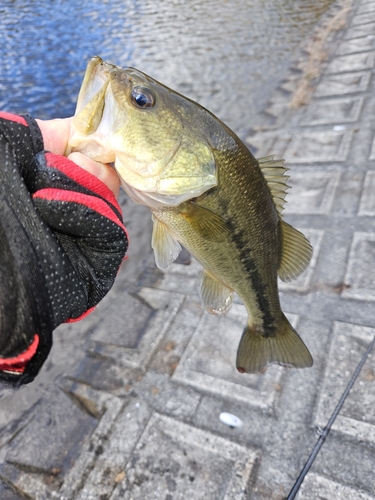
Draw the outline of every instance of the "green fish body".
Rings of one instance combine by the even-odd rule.
[[[249,150],[229,128],[203,107],[166,87],[137,70],[117,68],[94,58],[89,64],[79,97],[70,142],[71,149],[82,151],[98,161],[113,161],[124,188],[135,201],[150,206],[154,223],[152,241],[156,262],[160,268],[166,268],[175,260],[183,246],[201,263],[203,272],[200,294],[205,309],[212,314],[224,314],[230,309],[234,291],[241,298],[250,316],[240,342],[237,355],[237,369],[241,372],[253,373],[261,370],[271,362],[285,366],[306,367],[313,365],[310,353],[281,310],[278,292],[277,277],[287,281],[298,276],[309,263],[312,252],[311,246],[304,236],[281,219],[287,186],[283,160],[276,161],[271,157],[256,160]]]

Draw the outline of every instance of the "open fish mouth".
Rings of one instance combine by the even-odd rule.
[[[73,151],[79,151],[96,161],[104,163],[113,163],[116,158],[115,153],[108,148],[108,137],[113,133],[115,104],[112,93],[109,86],[110,80],[110,71],[118,67],[105,62],[100,57],[95,56],[88,63],[83,82],[78,96],[75,114],[72,124],[72,129],[66,152],[66,155]]]
[[[186,137],[185,118],[177,113],[180,122],[174,127],[168,110],[163,105],[163,99],[158,92],[164,96],[170,91],[143,73],[133,68],[123,68],[103,61],[100,57],[96,56],[89,61],[79,94],[66,155],[73,151],[78,151],[96,161],[104,163],[112,163],[120,177],[124,189],[134,201],[156,208],[162,205],[176,206],[189,199],[195,198],[217,184],[217,176],[215,160],[209,146],[202,143],[191,145],[190,137]],[[163,128],[163,134],[159,134],[160,124]]]

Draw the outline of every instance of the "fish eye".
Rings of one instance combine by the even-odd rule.
[[[154,94],[151,89],[146,87],[138,86],[133,88],[131,95],[131,100],[137,107],[142,108],[149,108],[155,105],[155,98]]]

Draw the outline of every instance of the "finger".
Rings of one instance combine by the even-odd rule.
[[[78,152],[74,152],[67,157],[82,168],[94,175],[105,184],[114,194],[116,198],[118,198],[120,186],[120,181],[118,176],[115,170],[108,164],[104,164],[97,162]]]
[[[63,155],[66,149],[70,134],[70,126],[72,117],[68,117],[70,118],[47,120],[36,119],[37,122],[42,134],[44,143],[44,149],[51,152],[58,154]]]

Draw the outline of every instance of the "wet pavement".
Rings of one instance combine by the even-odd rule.
[[[286,159],[290,176],[285,219],[306,234],[315,249],[311,264],[297,280],[279,285],[283,309],[306,343],[314,358],[314,368],[290,371],[274,365],[257,375],[240,375],[235,369],[235,354],[246,316],[245,308],[238,300],[224,318],[203,313],[198,297],[200,267],[185,254],[165,272],[156,269],[150,251],[151,222],[146,208],[135,206],[122,195],[122,205],[129,228],[134,255],[144,263],[141,270],[129,268],[131,254],[114,287],[93,314],[78,324],[61,326],[56,332],[52,355],[36,382],[14,393],[3,391],[0,440],[0,499],[8,500],[20,498],[74,500],[173,499],[280,500],[285,499],[375,332],[375,195],[375,109],[374,86],[375,50],[375,0],[354,0],[346,28],[331,35],[326,46],[328,57],[309,104],[295,111],[288,105],[301,73],[291,67],[286,81],[273,92],[273,96],[260,120],[261,126],[242,136],[257,157],[273,154]],[[375,352],[366,363],[299,493],[299,500],[375,499]],[[243,425],[230,427],[219,419],[223,411],[235,415]]]

